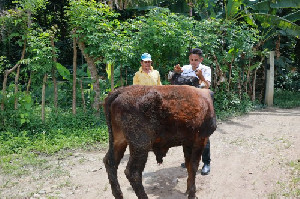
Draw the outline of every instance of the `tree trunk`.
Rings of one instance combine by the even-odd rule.
[[[128,80],[127,76],[128,78],[127,73],[127,67],[125,70],[125,85],[128,85],[128,81],[126,80]]]
[[[248,93],[248,85],[250,81],[250,74],[251,70],[250,72],[251,64],[251,59],[249,59],[249,63],[247,72],[246,81],[245,92]],[[249,88],[250,89],[251,89],[250,85]]]
[[[82,80],[80,80],[80,85],[81,93],[83,108],[84,112],[86,112],[86,109],[85,100],[83,87]]]
[[[20,65],[19,61],[14,67],[8,70],[5,70],[4,75],[3,83],[3,87],[2,92],[3,96],[1,104],[1,109],[3,112],[4,108],[4,103],[6,100],[6,95],[7,81],[9,74],[14,71],[14,70],[20,66]],[[25,39],[20,61],[24,59],[26,47],[26,41]]]
[[[16,111],[18,108],[18,86],[19,78],[20,68],[20,64],[17,68],[17,70],[15,78],[15,104],[14,107]]]
[[[57,62],[57,60],[55,50],[54,38],[52,35],[51,39],[52,53],[54,65],[52,68],[52,72],[51,70],[53,83],[54,91],[54,102],[55,112],[57,112],[58,104],[58,91],[56,75],[56,66],[55,66]]]
[[[280,52],[280,35],[278,35],[278,40],[276,42],[275,55],[276,53],[276,59],[279,59],[281,53]]]
[[[115,90],[114,89],[114,65],[115,64],[111,63],[111,91]]]
[[[94,91],[95,91],[95,95],[93,104],[92,105],[93,108],[98,111],[100,107],[100,92],[99,79],[96,66],[92,57],[91,57],[85,53],[85,44],[82,42],[78,42],[79,49],[80,49],[84,57],[87,62],[88,67],[91,73],[91,77]]]
[[[238,84],[238,91],[240,101],[242,97],[242,88],[241,84],[242,80],[243,72],[242,70],[239,71]]]
[[[252,86],[252,100],[254,103],[256,96],[255,95],[256,89],[255,84],[256,86],[256,79],[257,67],[254,72],[254,74]]]
[[[220,84],[220,83],[225,81],[225,78],[223,72],[220,67],[219,62],[218,64],[218,60],[215,54],[213,54],[214,62],[216,66],[216,70],[214,71],[216,71],[214,76],[214,80],[213,84],[215,85],[212,87],[218,89],[218,87]]]
[[[28,96],[30,88],[32,79],[32,73],[30,70],[30,74],[29,79],[27,85],[26,93]]]
[[[232,64],[234,60],[234,56],[233,55],[231,62],[228,66],[229,67],[228,80],[228,85],[227,90],[229,93],[230,89],[231,80],[232,68]]]
[[[77,52],[76,43],[76,39],[77,38],[73,37],[73,91],[72,100],[73,98],[72,103],[72,112],[74,116],[76,113],[76,77],[77,61]]]
[[[47,74],[45,74],[43,79],[42,92],[42,108],[41,106],[42,112],[42,121],[45,122],[45,94],[46,86],[47,78]]]
[[[193,14],[193,5],[192,1],[190,1],[188,2],[189,10],[189,16],[192,17],[193,16],[192,12]]]
[[[120,66],[120,82],[121,86],[123,86],[123,82],[122,73],[122,63]]]

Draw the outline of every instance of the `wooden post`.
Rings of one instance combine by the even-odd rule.
[[[265,104],[268,106],[273,106],[274,87],[274,59],[275,51],[270,51],[269,60],[268,58],[270,68],[267,69],[266,80],[265,98]]]

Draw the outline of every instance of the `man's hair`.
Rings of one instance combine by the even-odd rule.
[[[189,54],[191,55],[192,54],[196,54],[200,56],[198,57],[202,57],[203,54],[201,49],[197,48],[194,48],[190,50]]]

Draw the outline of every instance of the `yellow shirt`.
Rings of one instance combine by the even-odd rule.
[[[153,69],[152,65],[149,73],[148,74],[144,72],[143,71],[141,66],[139,70],[139,71],[136,72],[134,77],[133,78],[133,85],[162,85],[160,79],[160,75],[158,71]]]

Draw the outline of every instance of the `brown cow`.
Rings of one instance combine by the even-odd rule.
[[[144,199],[148,198],[146,193],[142,184],[142,175],[147,159],[149,151],[153,151],[156,156],[157,163],[162,163],[165,156],[169,148],[182,145],[184,153],[186,167],[188,172],[187,187],[188,198],[196,198],[195,176],[197,171],[203,150],[209,136],[213,133],[216,128],[216,118],[210,93],[208,89],[200,89],[190,86],[183,85],[155,86],[147,86],[135,85],[133,86],[123,87],[111,92],[105,100],[105,110],[109,136],[109,148],[104,160],[108,177],[114,197],[118,199],[124,198],[117,178],[117,169],[128,144],[130,151],[130,157],[125,172],[126,176],[139,199]]]

